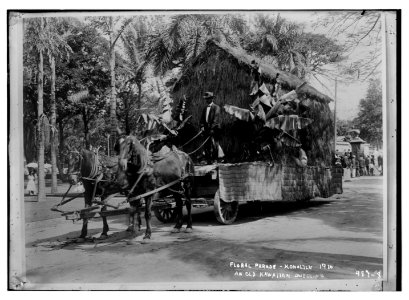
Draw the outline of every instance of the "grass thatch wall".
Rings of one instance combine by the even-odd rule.
[[[188,98],[187,110],[192,116],[192,124],[199,129],[200,116],[206,104],[202,97],[205,91],[212,91],[215,95],[215,103],[222,107],[226,104],[233,105],[247,109],[252,102],[249,96],[251,79],[250,75],[251,69],[250,63],[254,58],[239,51],[210,41],[205,50],[184,73],[175,85],[172,96],[175,99],[181,99],[184,95]],[[308,117],[314,119],[314,123],[299,132],[299,136],[310,162],[330,161],[331,149],[333,149],[333,125],[328,103],[331,99],[310,86],[305,84],[300,93],[301,99],[309,103],[310,109]],[[245,125],[240,132],[232,131],[237,123],[235,118],[225,113],[222,108],[222,133],[221,145],[228,156],[238,156],[243,150],[242,140],[238,135],[247,135]],[[265,82],[271,82],[279,72],[283,90],[291,91],[303,82],[293,75],[278,70],[270,66],[261,64],[262,76]],[[196,143],[189,148],[194,149]]]

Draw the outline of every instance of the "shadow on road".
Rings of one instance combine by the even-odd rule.
[[[332,203],[334,201],[318,201],[296,202],[264,202],[256,201],[240,205],[238,215],[235,224],[240,224],[254,221],[260,219],[277,216],[284,215],[294,212],[299,212],[303,211],[308,212],[313,208],[322,206],[328,204]],[[192,216],[194,223],[204,223],[213,225],[217,225],[224,226],[217,222],[213,211],[207,211],[202,213],[200,212]]]
[[[102,239],[99,238],[101,231],[100,229],[88,229],[88,235],[86,239],[80,240],[79,241],[80,231],[73,231],[63,235],[55,236],[49,238],[41,239],[26,244],[26,247],[41,247],[50,250],[58,250],[62,249],[71,250],[79,249],[86,250],[90,250],[95,248],[99,245],[111,245],[122,242],[125,242],[134,237],[142,235],[143,231],[138,232],[133,235],[126,231],[109,232],[108,238]]]

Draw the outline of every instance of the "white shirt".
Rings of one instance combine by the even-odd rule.
[[[207,123],[208,123],[208,119],[211,107],[213,104],[213,102],[212,102],[207,106],[206,111],[206,120],[205,118],[206,122]]]

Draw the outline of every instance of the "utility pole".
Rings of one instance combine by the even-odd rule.
[[[335,79],[335,89],[334,106],[334,153],[336,152],[336,148],[337,134],[337,128],[336,115],[336,111],[337,93],[337,76]]]

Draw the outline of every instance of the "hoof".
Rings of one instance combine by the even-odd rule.
[[[129,240],[127,241],[127,245],[137,245],[138,244],[136,240],[134,239]]]
[[[106,234],[101,234],[99,238],[97,239],[100,240],[104,240],[108,238],[108,235]]]
[[[185,233],[192,233],[193,231],[193,229],[191,228],[186,228],[185,231]]]
[[[135,230],[133,226],[127,226],[129,227],[125,230],[128,232],[134,232]]]
[[[180,232],[180,228],[173,228],[171,232],[172,233],[179,233]]]
[[[146,237],[146,235],[141,242],[141,244],[149,244],[150,242],[150,237]]]
[[[82,237],[80,237],[76,239],[75,242],[78,243],[84,243],[86,240],[86,238]]]

